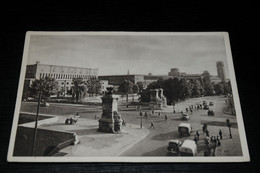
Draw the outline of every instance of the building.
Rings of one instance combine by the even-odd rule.
[[[226,78],[224,66],[224,62],[222,61],[217,61],[216,65],[217,67],[217,72],[218,76],[222,82],[225,82],[226,80]]]
[[[110,75],[108,76],[99,76],[97,77],[101,80],[106,80],[108,81],[108,85],[119,86],[124,80],[128,80],[132,82],[134,84],[138,83],[139,82],[143,82],[144,80],[144,75]]]
[[[49,76],[53,78],[55,78],[58,83],[58,90],[64,92],[65,95],[66,91],[70,90],[73,85],[73,78],[82,78],[84,82],[90,79],[96,79],[98,76],[98,69],[85,68],[75,67],[63,66],[53,65],[41,64],[38,62],[35,64],[31,65],[27,65],[26,69],[25,80],[25,85],[29,85],[36,79],[45,78],[43,77]]]

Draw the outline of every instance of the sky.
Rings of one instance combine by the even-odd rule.
[[[200,74],[206,70],[212,75],[217,75],[216,61],[223,61],[224,63],[226,75],[228,78],[227,59],[223,34],[195,35],[184,34],[180,35],[162,35],[154,34],[144,35],[140,34],[136,35],[126,34],[119,34],[106,35],[102,34],[86,35],[82,34],[78,35],[45,35],[31,35],[28,54],[27,64],[35,64],[37,60],[42,64],[58,65],[89,68],[98,68],[99,75],[118,75],[127,74],[129,69],[130,74],[146,74],[151,73],[154,75],[167,75],[171,68],[178,68],[180,72],[184,72],[190,74]]]

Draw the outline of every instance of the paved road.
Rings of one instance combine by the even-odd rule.
[[[236,117],[222,113],[225,105],[225,98],[217,96],[215,97],[207,97],[192,99],[176,104],[176,107],[183,108],[199,103],[201,104],[203,100],[212,101],[214,102],[214,106],[209,107],[215,111],[215,116],[207,116],[207,110],[195,110],[191,115],[189,122],[192,126],[194,131],[201,130],[203,121],[209,124],[208,128],[210,132],[210,135],[217,135],[219,129],[222,129],[225,140],[222,141],[222,146],[218,148],[216,154],[219,155],[242,155],[238,133],[236,126]],[[151,111],[143,109],[142,112],[148,111],[148,119],[142,119],[142,124],[143,128],[148,128],[150,131],[149,135],[127,151],[121,154],[123,156],[166,156],[167,154],[166,148],[170,139],[178,139],[178,133],[177,131],[179,123],[184,122],[180,120],[180,113],[172,114],[174,113],[162,113],[159,117],[157,113],[150,115]],[[100,117],[102,113],[101,106],[76,105],[72,104],[51,103],[49,107],[40,107],[40,113],[59,115],[67,116],[79,112],[81,117],[85,118],[94,119],[95,115]],[[141,110],[135,110],[135,107],[126,108],[125,106],[119,106],[119,112],[126,121],[128,123],[140,125],[141,121],[139,114]],[[37,104],[28,102],[23,104],[22,102],[21,111],[30,112],[36,112]],[[225,125],[225,121],[228,117],[233,123],[232,131],[233,135],[233,139],[228,139],[228,129]],[[204,144],[204,140],[200,140],[198,146],[198,156],[202,155],[205,149]],[[190,139],[194,139],[195,132],[193,132],[190,137],[181,138],[183,140],[188,138]],[[149,129],[151,121],[153,121],[155,128]],[[205,138],[205,135],[201,133],[201,138]],[[167,115],[168,119],[164,118],[165,114]]]

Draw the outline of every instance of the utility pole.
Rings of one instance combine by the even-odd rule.
[[[36,139],[37,137],[37,130],[39,115],[39,111],[41,99],[42,89],[42,85],[40,81],[40,89],[38,99],[37,111],[36,115],[35,124],[34,132],[33,143],[32,152],[32,156],[35,156]]]

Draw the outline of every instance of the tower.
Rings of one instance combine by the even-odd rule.
[[[217,61],[217,64],[216,62],[218,76],[222,82],[225,82],[226,80],[226,78],[224,66],[224,62],[222,61]]]

